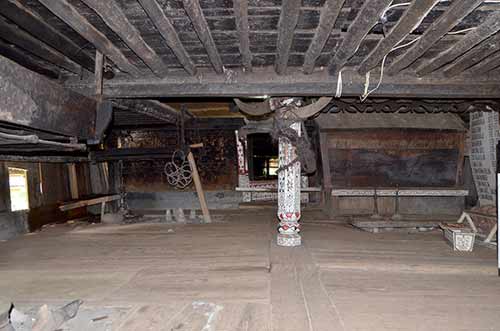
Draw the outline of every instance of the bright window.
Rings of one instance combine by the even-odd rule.
[[[23,169],[9,167],[9,184],[10,188],[11,208],[12,211],[25,210],[29,209],[29,203],[27,170]]]

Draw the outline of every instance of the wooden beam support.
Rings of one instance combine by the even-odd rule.
[[[374,0],[372,1],[365,1],[357,16],[350,26],[349,25],[348,33],[341,43],[336,49],[336,52],[330,61],[329,66],[329,71],[332,75],[336,75],[356,52],[365,37],[379,20],[392,1],[390,0]]]
[[[167,67],[159,56],[144,40],[137,29],[132,25],[119,5],[113,0],[101,1],[103,0],[82,0],[85,4],[94,10],[102,19],[134,52],[158,77],[165,77],[167,74]]]
[[[454,77],[459,74],[483,60],[494,54],[500,50],[500,33],[485,40],[468,52],[461,56],[454,62],[450,65],[443,71],[443,75],[448,78]]]
[[[215,43],[200,5],[198,0],[183,0],[183,5],[186,12],[189,17],[194,28],[200,40],[204,46],[209,58],[216,73],[222,74],[224,70],[222,61],[219,54],[217,49]]]
[[[235,70],[229,80],[226,76],[214,74],[209,68],[199,68],[200,75],[196,77],[186,76],[152,80],[150,79],[136,80],[120,79],[116,78],[105,82],[104,89],[104,95],[109,98],[150,98],[167,97],[248,97],[261,95],[278,96],[331,96],[337,88],[337,77],[329,75],[326,71],[318,71],[308,75],[298,72],[283,79],[283,76],[277,75],[273,67],[266,67],[260,68],[254,67],[252,73]],[[420,98],[497,98],[500,85],[499,81],[464,80],[452,81],[439,77],[420,79],[412,75],[400,75],[392,77],[385,77],[379,88],[371,94],[375,97]],[[364,93],[365,77],[347,68],[343,73],[343,86],[342,93],[343,97],[353,96],[358,97]],[[92,94],[94,89],[94,83],[73,82],[67,81],[66,86],[86,94]]]
[[[242,63],[245,69],[250,72],[252,71],[252,55],[250,49],[249,31],[248,14],[248,0],[233,0],[233,6],[238,34],[239,36],[239,47],[242,58]]]
[[[439,0],[414,0],[396,24],[390,31],[388,35],[382,40],[378,44],[365,59],[360,65],[358,72],[362,75],[364,75],[380,63],[386,55],[390,53],[392,49],[407,37],[414,29],[418,27],[423,20]]]
[[[95,93],[96,97],[98,100],[102,100],[103,84],[103,76],[104,60],[105,60],[104,56],[101,52],[97,51],[96,50],[95,63],[94,77],[95,85],[95,89],[96,87]]]
[[[3,121],[25,126],[44,131],[82,138],[90,138],[95,135],[96,101],[72,91],[48,79],[18,65],[11,61],[0,57],[0,101],[0,121]]]
[[[113,61],[122,71],[126,72],[135,77],[141,76],[140,72],[125,56],[114,44],[109,41],[105,35],[99,31],[83,16],[66,0],[60,0],[56,1],[50,0],[38,0],[41,3],[67,24],[77,32],[84,38],[90,42],[100,51]]]
[[[498,52],[493,55],[487,58],[470,68],[467,72],[472,75],[481,75],[485,74],[494,69],[495,69],[500,66],[500,52]]]
[[[196,75],[196,67],[183,45],[174,27],[157,1],[158,0],[139,0],[142,7],[166,42],[168,46],[176,56],[178,60],[187,72],[192,75]]]
[[[276,72],[280,75],[285,74],[288,63],[296,25],[297,25],[301,6],[301,0],[283,0],[280,17],[278,25],[278,36],[276,60],[275,64]]]
[[[158,101],[153,100],[135,99],[123,99],[121,100],[115,100],[115,104],[120,108],[149,116],[158,119],[167,123],[177,123],[179,119],[180,112],[173,108],[169,106]]]
[[[38,40],[29,34],[20,29],[19,27],[4,20],[5,19],[0,18],[0,38],[13,44],[57,66],[65,69],[72,73],[81,74],[82,69],[79,65],[68,58],[64,55],[43,43]]]
[[[305,55],[303,67],[303,72],[309,74],[314,71],[315,63],[317,59],[320,55],[331,33],[343,6],[346,0],[327,0],[322,10],[321,9],[320,20],[315,35]]]
[[[387,74],[393,75],[408,67],[420,57],[440,39],[444,36],[466,16],[469,14],[485,0],[468,0],[466,1],[457,1],[452,3],[447,11],[440,16],[437,20],[432,23],[418,41],[403,54],[398,57],[386,70]]]
[[[75,43],[43,20],[39,15],[23,5],[17,0],[6,0],[2,2],[1,14],[17,25],[21,27],[30,34],[69,58],[84,68],[91,72],[92,72],[94,66],[94,62],[93,58],[83,51],[80,46]]]
[[[494,12],[480,25],[475,29],[469,32],[460,40],[450,48],[442,52],[436,56],[422,64],[417,71],[418,76],[423,76],[429,74],[447,64],[453,61],[463,54],[467,52],[486,39],[500,30],[500,12]]]
[[[33,61],[29,58],[19,49],[13,45],[4,42],[0,39],[0,54],[8,58],[26,68],[30,69],[30,70],[53,79],[57,79],[59,76],[59,72],[51,68],[48,68],[40,64]]]

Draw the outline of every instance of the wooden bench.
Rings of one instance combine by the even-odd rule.
[[[380,218],[377,199],[379,197],[395,197],[395,212],[391,219],[400,220],[401,216],[399,213],[399,197],[464,197],[469,194],[468,190],[462,189],[428,189],[398,188],[375,188],[371,189],[357,188],[351,188],[347,189],[331,189],[331,197],[367,197],[372,196],[374,199],[374,209],[372,217],[375,218]]]

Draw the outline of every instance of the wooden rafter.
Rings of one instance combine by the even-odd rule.
[[[363,75],[365,74],[379,64],[388,53],[416,28],[419,26],[422,21],[439,0],[414,0],[402,16],[394,27],[384,39],[380,41],[376,47],[372,51],[361,64],[358,72]]]
[[[494,12],[479,26],[475,29],[469,32],[460,40],[450,48],[442,52],[435,57],[423,63],[417,71],[417,74],[421,76],[428,74],[453,61],[461,55],[472,49],[475,46],[500,30],[500,12]]]
[[[126,72],[135,77],[141,76],[140,72],[124,55],[116,46],[99,31],[84,17],[66,0],[60,0],[56,1],[48,0],[38,0],[41,3],[67,24],[77,32],[84,38],[90,42],[98,49],[115,63],[122,71]]]
[[[189,17],[198,36],[198,37],[204,46],[210,60],[215,71],[219,74],[223,73],[224,69],[223,64],[217,49],[213,38],[202,10],[198,1],[199,0],[183,0],[183,5],[185,10]]]
[[[196,74],[196,67],[183,45],[174,27],[159,4],[156,0],[139,0],[141,5],[161,35],[165,40],[167,44],[187,72],[192,75]]]
[[[315,35],[305,55],[303,67],[303,71],[308,74],[313,72],[316,61],[324,47],[331,33],[343,6],[346,0],[327,0],[322,10],[321,9],[320,20]]]
[[[248,16],[248,0],[233,0],[234,12],[236,21],[236,25],[239,37],[239,47],[242,58],[242,63],[244,67],[247,71],[252,71],[252,55],[250,49],[249,29]]]
[[[80,66],[56,50],[47,45],[20,29],[15,25],[7,22],[3,19],[0,18],[0,38],[1,38],[45,60],[69,71],[73,73],[80,74],[82,70]]]
[[[390,4],[392,0],[374,0],[372,1],[365,1],[357,16],[348,29],[348,33],[339,46],[338,46],[335,54],[330,61],[329,67],[329,71],[332,75],[338,73],[344,66],[351,57],[355,54],[364,38],[379,20],[381,16]]]
[[[167,75],[167,67],[160,57],[144,40],[139,32],[130,22],[123,11],[115,0],[109,0],[105,1],[99,0],[81,0],[87,5],[95,11],[103,20],[134,52],[158,77],[163,77]]]
[[[80,46],[79,46],[43,20],[40,16],[24,6],[17,0],[7,0],[2,3],[1,14],[41,41],[50,46],[74,61],[87,70],[92,71],[94,66],[94,61],[89,55],[82,51]]]
[[[485,74],[494,69],[495,69],[500,66],[500,51],[499,51],[475,65],[468,70],[468,74],[469,73],[473,75],[481,75]]]
[[[405,53],[401,55],[388,67],[386,71],[389,75],[393,75],[409,66],[419,58],[441,38],[445,35],[465,17],[472,12],[475,8],[481,4],[484,0],[468,0],[466,1],[456,1],[451,4],[450,8],[435,21],[430,26],[416,43],[408,49]]]
[[[286,73],[287,66],[293,40],[294,31],[298,21],[300,10],[301,0],[283,0],[281,12],[278,27],[278,38],[276,60],[275,64],[276,72],[281,75]]]
[[[473,66],[489,56],[500,50],[500,33],[498,33],[493,36],[485,40],[471,50],[461,56],[454,62],[450,65],[443,71],[443,75],[449,78],[457,75],[461,73],[467,69]]]

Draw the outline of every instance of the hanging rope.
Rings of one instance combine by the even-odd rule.
[[[192,180],[192,174],[191,169],[189,163],[185,154],[182,150],[177,150],[173,153],[171,161],[166,163],[164,167],[164,172],[167,178],[168,183],[173,186],[179,189],[183,189],[187,187],[191,184]]]

